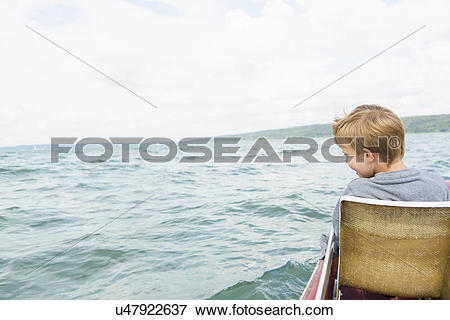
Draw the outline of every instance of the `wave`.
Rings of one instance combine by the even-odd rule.
[[[299,299],[314,268],[314,264],[302,264],[292,260],[288,260],[286,264],[275,269],[267,271],[260,277],[252,281],[241,281],[230,287],[222,290],[209,298],[211,300],[267,300],[271,299],[274,300]]]
[[[41,171],[41,169],[31,169],[27,168],[15,169],[10,169],[0,168],[0,174],[4,174],[19,175],[32,173],[36,173]]]

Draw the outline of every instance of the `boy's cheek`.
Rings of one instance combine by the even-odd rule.
[[[352,159],[352,161],[347,162],[348,165],[352,170],[357,171],[358,171],[358,167],[356,163],[355,164],[354,159]]]

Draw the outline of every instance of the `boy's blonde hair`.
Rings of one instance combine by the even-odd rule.
[[[361,155],[364,147],[374,153],[378,153],[382,161],[389,164],[398,159],[403,157],[405,149],[404,135],[405,136],[403,123],[399,117],[389,109],[376,105],[360,105],[342,118],[336,118],[333,127],[333,133],[335,138],[335,142],[339,145],[348,144],[355,150],[357,155]]]

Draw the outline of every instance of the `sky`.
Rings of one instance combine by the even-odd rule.
[[[158,0],[107,0],[91,1],[79,0],[57,1],[2,0],[0,4],[0,146],[49,143],[51,137],[163,136],[173,138],[229,134],[328,122],[361,104],[374,103],[390,108],[400,116],[449,113],[450,89],[450,1],[347,0],[335,1],[305,0]],[[294,105],[423,25],[426,27],[294,109]],[[30,27],[158,107],[155,108],[25,27]]]

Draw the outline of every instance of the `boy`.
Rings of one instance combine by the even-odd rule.
[[[333,130],[335,140],[347,158],[347,164],[360,177],[350,181],[342,194],[360,197],[387,200],[412,201],[450,201],[450,192],[443,178],[437,174],[406,167],[402,160],[405,150],[404,135],[404,129],[401,119],[390,110],[376,105],[362,105],[357,107],[349,114],[339,119],[335,119]],[[333,227],[338,245],[339,233],[339,201],[333,212]],[[321,239],[322,250],[326,248],[327,236],[322,234]]]

